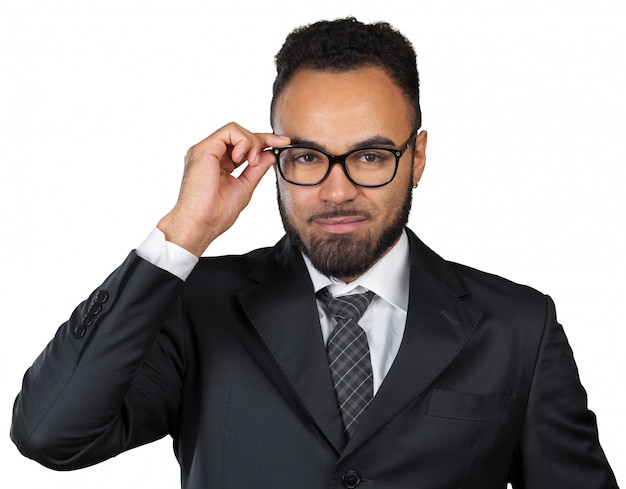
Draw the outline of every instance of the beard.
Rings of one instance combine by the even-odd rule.
[[[356,237],[350,233],[319,236],[313,234],[309,243],[305,242],[296,227],[287,214],[279,190],[277,194],[279,209],[284,228],[293,245],[308,257],[315,268],[322,274],[339,279],[353,278],[361,275],[373,266],[398,239],[407,224],[412,202],[412,188],[409,182],[404,201],[383,230],[375,237],[370,229],[364,237]],[[356,214],[349,204],[329,207],[315,217],[332,218],[352,215]]]

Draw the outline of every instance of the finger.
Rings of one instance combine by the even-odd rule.
[[[269,140],[280,142],[285,140],[272,134],[262,133],[253,133],[236,123],[230,123],[223,127],[216,135],[219,135],[224,145],[223,151],[227,153],[230,148],[230,157],[237,167],[246,161],[254,163],[259,152],[270,144],[265,141],[269,135]]]
[[[290,143],[290,138],[286,136],[278,135],[271,133],[257,133],[255,135],[260,143],[260,146],[255,146],[248,152],[247,159],[253,166],[262,163],[267,154],[264,150],[271,147],[277,147],[286,145]]]
[[[253,133],[232,122],[222,127],[203,140],[192,147],[194,156],[198,155],[205,159],[206,157],[215,158],[221,162],[230,160],[237,166],[246,160],[246,155],[250,149],[251,141],[254,137]]]
[[[286,145],[290,143],[290,139],[288,136],[280,135],[272,133],[258,133],[257,135],[262,141],[265,148],[270,147],[275,147],[282,146]]]
[[[246,161],[253,166],[258,164],[259,157],[263,154],[265,148],[289,144],[290,140],[288,137],[278,135],[271,133],[252,133],[242,128],[239,129],[243,129],[242,136],[235,144],[231,154],[234,162],[239,165]]]
[[[259,162],[254,165],[249,164],[238,177],[240,181],[246,184],[248,192],[251,194],[257,186],[262,178],[272,166],[272,165],[275,160],[271,153],[266,152],[262,154]]]
[[[276,158],[272,150],[264,150],[257,156],[255,164],[252,166],[271,167],[276,162]]]
[[[290,138],[270,133],[253,133],[232,121],[218,130],[204,140],[192,147],[188,153],[186,160],[188,161],[197,156],[204,158],[208,157],[215,157],[220,163],[222,167],[233,169],[247,161],[254,166],[263,150],[268,147],[285,145],[290,143]]]

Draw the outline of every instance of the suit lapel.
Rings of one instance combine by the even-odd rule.
[[[390,370],[377,393],[360,421],[359,426],[342,454],[342,459],[390,420],[428,387],[454,359],[468,341],[483,314],[459,299],[464,293],[463,286],[447,263],[435,254],[409,232],[411,247],[411,265],[409,304],[405,331],[399,352]]]
[[[295,250],[287,239],[283,239],[268,258],[250,276],[253,283],[237,292],[237,296],[246,314],[288,380],[301,402],[321,431],[338,453],[342,450],[344,444],[340,417],[338,412],[321,331],[313,287],[300,253]]]
[[[337,452],[343,458],[365,441],[424,391],[454,359],[468,341],[483,314],[460,299],[465,293],[463,285],[449,265],[427,247],[408,229],[411,250],[410,294],[406,328],[400,350],[377,394],[363,416],[356,431],[344,449],[342,427],[326,357],[312,283],[301,256],[285,237],[250,275],[251,283],[237,292],[237,296],[244,311],[284,374],[305,409]]]

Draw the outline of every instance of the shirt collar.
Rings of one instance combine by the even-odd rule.
[[[311,278],[316,293],[327,286],[334,296],[362,292],[363,288],[373,291],[376,295],[405,312],[408,308],[408,292],[410,264],[408,238],[404,230],[399,240],[377,263],[351,283],[347,284],[340,280],[332,277],[327,277],[314,268],[308,257],[303,254],[304,260]]]

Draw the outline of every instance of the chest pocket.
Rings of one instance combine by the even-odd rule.
[[[468,421],[490,423],[505,423],[509,418],[516,405],[516,398],[511,396],[493,395],[478,395],[438,389],[433,392],[430,399],[427,410],[428,415],[436,417]]]

